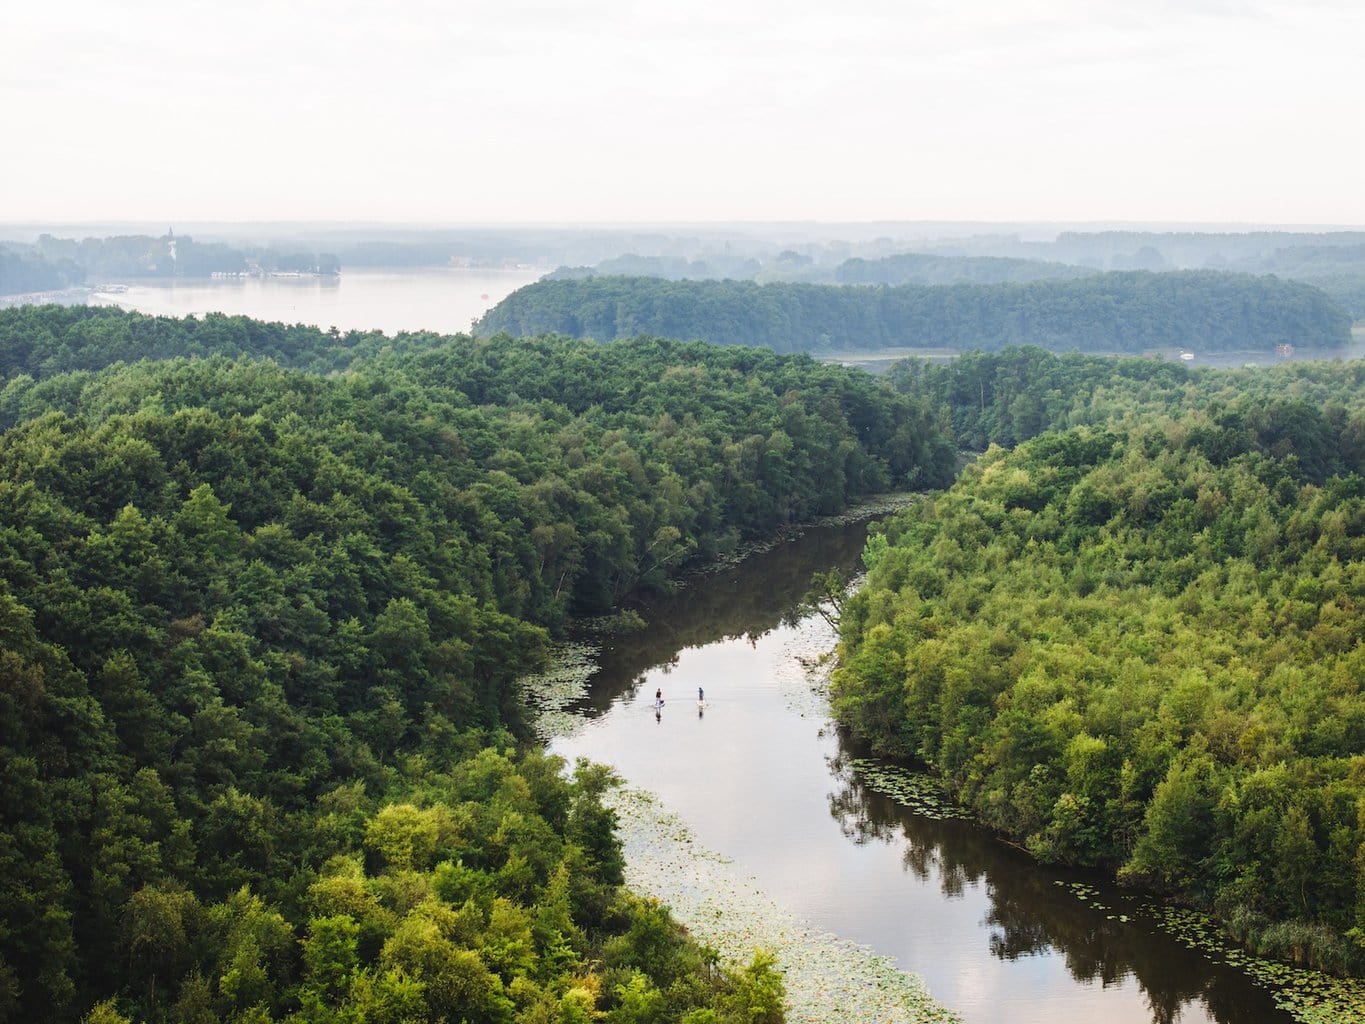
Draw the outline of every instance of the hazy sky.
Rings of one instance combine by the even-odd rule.
[[[0,220],[149,219],[153,221],[307,219],[462,222],[815,219],[1134,220],[1365,224],[1365,5],[1358,0],[824,0],[634,3],[623,0],[395,0],[385,4],[331,0],[173,0],[15,0],[0,21]]]

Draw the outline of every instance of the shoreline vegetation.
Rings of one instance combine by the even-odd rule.
[[[887,520],[867,548],[868,584],[844,605],[835,713],[879,754],[925,764],[944,778],[955,798],[1043,861],[1103,867],[1128,881],[1218,915],[1234,937],[1258,952],[1348,975],[1360,971],[1358,774],[1361,712],[1362,492],[1359,406],[1320,409],[1282,393],[1221,414],[1150,418],[1127,429],[1095,427],[1041,434],[1009,451],[993,447],[937,498]],[[1306,414],[1289,432],[1263,446],[1253,424],[1286,426],[1289,409]],[[1343,364],[1334,374],[1348,396],[1355,371]]]

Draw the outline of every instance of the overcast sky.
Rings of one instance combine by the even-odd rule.
[[[1365,225],[1365,4],[1357,0],[821,0],[648,3],[529,0],[290,0],[202,3],[197,0],[14,0],[0,20],[0,221],[325,219],[417,222],[741,220],[1132,220]]]

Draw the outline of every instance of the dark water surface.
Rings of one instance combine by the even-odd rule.
[[[835,566],[856,568],[866,528],[861,526],[817,530],[642,609],[651,627],[604,650],[586,711],[593,718],[579,735],[550,744],[555,753],[613,764],[629,784],[653,791],[692,828],[699,842],[732,858],[782,906],[820,928],[868,946],[926,978],[933,996],[977,1024],[1107,1024],[1288,1022],[1263,988],[1158,932],[1139,902],[1092,877],[1043,867],[969,822],[928,819],[866,789],[850,764],[856,752],[832,729],[797,660],[831,646],[831,633],[819,618],[783,624],[813,572]],[[653,705],[655,689],[662,689],[667,704],[657,717]],[[1073,893],[1077,882],[1093,890],[1084,901]],[[704,712],[697,707],[697,687],[707,691]]]

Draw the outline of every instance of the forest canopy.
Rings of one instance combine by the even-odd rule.
[[[873,491],[949,481],[956,455],[941,420],[923,403],[861,373],[770,352],[644,338],[604,346],[558,336],[523,340],[424,336],[409,345],[356,344],[370,355],[326,376],[254,357],[269,351],[301,364],[333,367],[337,338],[326,332],[222,318],[174,320],[48,307],[0,313],[10,361],[0,405],[0,1020],[102,1021],[565,1020],[772,1022],[781,1019],[780,981],[762,961],[739,973],[717,972],[659,909],[622,892],[620,855],[601,773],[515,750],[526,731],[514,677],[541,664],[548,638],[573,616],[609,610],[634,589],[663,585],[684,567]],[[133,337],[180,344],[200,357],[126,363]]]
[[[1012,348],[997,352],[969,352],[948,363],[911,359],[894,364],[885,375],[895,388],[947,410],[958,444],[979,451],[993,443],[1010,447],[1043,432],[1082,425],[1138,425],[1162,415],[1198,412],[1212,419],[1221,446],[1241,452],[1255,450],[1282,456],[1292,453],[1311,480],[1319,481],[1334,473],[1365,472],[1365,415],[1360,396],[1365,393],[1365,360],[1342,363],[1296,360],[1265,368],[1195,369],[1163,360],[1048,353],[1038,348]]]
[[[878,752],[928,765],[989,825],[1016,839],[1044,860],[1107,867],[1126,879],[1215,912],[1235,936],[1259,952],[1344,972],[1362,968],[1365,825],[1359,815],[1365,738],[1365,406],[1361,363],[1290,365],[1272,371],[1200,372],[1144,361],[1112,361],[1025,350],[968,356],[949,367],[905,363],[892,374],[900,388],[946,403],[971,443],[990,446],[949,491],[887,521],[866,547],[867,583],[843,608],[835,713]]]
[[[606,341],[641,333],[706,340],[715,344],[765,346],[780,352],[837,352],[909,347],[969,349],[1031,344],[1050,349],[1116,353],[1192,348],[1204,351],[1271,351],[1279,344],[1332,348],[1349,342],[1350,319],[1340,306],[1314,287],[1273,278],[1199,271],[1167,273],[1113,272],[1075,279],[1001,284],[849,286],[599,277],[540,281],[517,290],[488,312],[478,325],[478,333],[538,334],[551,331]]]

